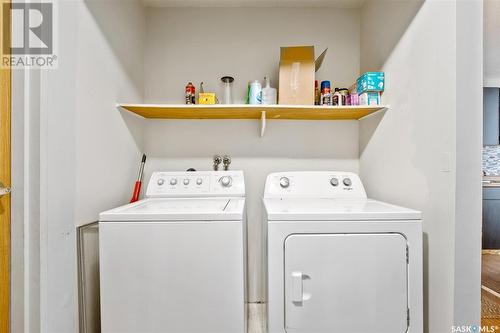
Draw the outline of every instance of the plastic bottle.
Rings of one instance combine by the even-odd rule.
[[[267,105],[272,105],[277,104],[277,89],[270,86],[270,81],[268,77],[265,77],[265,86],[262,90],[262,104]]]
[[[320,101],[321,105],[332,105],[332,97],[331,90],[330,81],[322,81],[321,84],[321,99]]]
[[[335,90],[333,96],[333,105],[336,106],[342,106],[342,94],[340,92],[339,88],[335,88]]]
[[[221,80],[223,83],[224,90],[223,99],[223,104],[231,104],[233,103],[232,96],[232,83],[234,80],[234,78],[230,76],[225,76],[221,78]]]
[[[195,104],[195,88],[191,81],[189,82],[185,88],[185,104]]]
[[[254,81],[250,83],[249,100],[249,104],[262,104],[262,87],[259,81],[257,80]]]

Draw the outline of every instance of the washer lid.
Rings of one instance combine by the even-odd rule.
[[[218,221],[235,221],[242,220],[244,212],[245,198],[222,198],[170,198],[146,199],[107,211],[100,214],[100,222],[113,221]]]
[[[358,220],[356,221],[371,220],[375,221],[384,220],[416,220],[421,219],[421,212],[369,199],[359,200],[342,199],[300,198],[288,198],[284,199],[272,198],[265,198],[264,203],[267,215],[269,221],[335,221]]]

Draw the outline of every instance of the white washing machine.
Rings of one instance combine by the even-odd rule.
[[[112,332],[221,333],[231,333],[244,332],[245,326],[245,209],[245,188],[243,171],[226,171],[222,172],[155,172],[151,177],[144,200],[111,210],[100,214],[99,228],[101,311],[101,328],[104,333]]]
[[[422,249],[422,232],[420,212],[368,199],[361,181],[357,174],[346,172],[284,172],[269,175],[266,183],[264,199],[268,231],[268,324],[270,333],[423,333]]]

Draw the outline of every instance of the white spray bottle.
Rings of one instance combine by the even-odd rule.
[[[265,86],[262,90],[262,104],[267,105],[272,105],[277,104],[277,89],[270,86],[270,81],[268,77],[265,77]]]

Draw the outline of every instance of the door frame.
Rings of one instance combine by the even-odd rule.
[[[10,210],[11,200],[10,194],[0,197],[0,332],[10,332],[10,277],[11,269],[10,265],[11,253],[11,234],[10,232],[11,214]],[[11,187],[11,73],[11,68],[0,68],[0,182],[7,187]],[[9,4],[9,0],[2,0],[0,9],[3,24],[0,26],[1,36],[5,37],[7,41],[2,41],[2,45],[10,45],[11,30],[10,32],[11,11],[3,12],[4,4]],[[5,27],[8,27],[8,31],[4,33]]]

